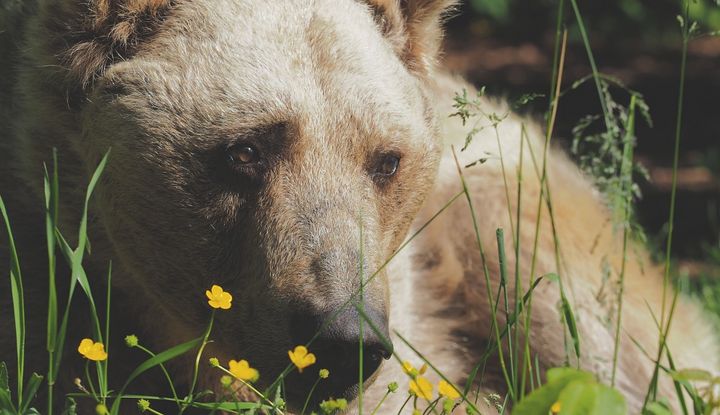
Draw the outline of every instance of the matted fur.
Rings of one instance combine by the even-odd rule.
[[[61,229],[71,236],[83,198],[83,188],[100,157],[112,146],[110,162],[93,201],[90,228],[93,249],[86,262],[94,286],[101,288],[108,260],[113,259],[112,385],[120,384],[140,357],[122,346],[122,336],[134,331],[145,345],[159,351],[201,334],[210,313],[201,295],[211,283],[220,283],[236,297],[231,311],[219,313],[209,352],[223,361],[247,357],[260,371],[264,383],[286,365],[286,351],[294,345],[292,314],[301,307],[330,312],[359,288],[358,258],[372,271],[394,253],[409,231],[417,229],[461,189],[450,147],[462,141],[468,129],[449,117],[452,93],[471,86],[433,69],[447,0],[366,1],[336,0],[44,1],[17,14],[25,20],[13,25],[13,41],[1,45],[13,62],[12,82],[0,92],[0,191],[8,204],[20,250],[28,302],[28,370],[43,371],[46,280],[42,199],[42,165],[57,147],[61,166]],[[391,327],[406,337],[454,382],[461,385],[490,338],[490,314],[482,268],[488,266],[493,293],[497,289],[499,264],[495,246],[495,229],[505,228],[506,246],[512,246],[508,211],[521,203],[520,259],[508,249],[510,270],[518,263],[527,288],[540,183],[529,156],[519,159],[521,125],[527,126],[530,147],[539,156],[544,138],[540,126],[513,113],[499,125],[502,148],[489,128],[479,134],[468,150],[459,154],[461,165],[503,151],[508,185],[515,190],[517,169],[523,168],[522,201],[505,197],[502,167],[496,158],[466,171],[488,263],[480,260],[466,202],[460,198],[366,287],[366,304],[388,315]],[[577,316],[583,353],[580,365],[607,381],[613,342],[613,306],[604,295],[603,262],[617,270],[622,255],[602,198],[588,179],[559,151],[551,150],[548,170],[563,261],[560,271]],[[617,380],[633,411],[638,411],[653,366],[630,339],[654,354],[658,335],[646,302],[657,315],[661,299],[661,274],[641,247],[635,247],[626,274],[626,301]],[[668,341],[678,367],[702,367],[718,372],[720,354],[713,330],[697,304],[682,299]],[[530,331],[532,352],[543,368],[564,364],[564,347],[556,284],[544,281],[535,291]],[[268,154],[269,169],[259,188],[244,187],[224,169],[223,148],[247,139]],[[89,333],[81,303],[72,317],[60,389],[74,392],[71,379],[82,374],[83,362],[70,346]],[[367,385],[365,408],[382,398],[390,381],[409,381],[393,361],[384,364]],[[542,209],[536,275],[557,271],[548,212]],[[402,154],[400,169],[394,178],[377,181],[371,173],[378,154]],[[3,278],[0,293],[0,333],[10,333],[9,291]],[[504,392],[496,361],[484,376],[483,390]],[[186,380],[191,361],[179,361],[171,369],[179,384]],[[203,367],[201,388],[216,388],[219,373]],[[393,334],[397,355],[419,364],[419,359]],[[162,380],[148,379],[138,391],[162,395]],[[8,335],[0,341],[0,356],[11,356],[14,343]],[[505,104],[488,100],[483,103],[487,112],[510,112]],[[390,396],[387,408],[397,409],[404,393]],[[675,396],[666,377],[660,386],[664,397]],[[0,263],[7,263],[7,249],[0,249]]]

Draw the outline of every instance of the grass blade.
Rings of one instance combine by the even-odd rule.
[[[26,329],[25,324],[25,314],[24,297],[22,276],[19,263],[15,242],[12,231],[10,222],[3,199],[0,196],[0,209],[5,223],[11,260],[10,278],[11,282],[11,293],[13,304],[13,313],[15,326],[17,373],[18,380],[17,381],[18,407],[22,407],[24,366],[25,333]]]
[[[53,411],[54,391],[54,365],[58,326],[58,311],[56,277],[56,252],[57,244],[55,234],[57,223],[59,207],[59,185],[57,155],[57,150],[53,148],[53,168],[51,177],[44,165],[44,179],[46,239],[48,260],[48,294],[46,348],[48,352],[48,370],[47,377],[48,381],[47,400],[47,414],[52,415]]]
[[[575,318],[572,309],[568,300],[562,289],[561,292],[561,303],[562,313],[567,325],[568,331],[570,334],[572,339],[575,352],[578,359],[578,366],[579,364],[579,359],[581,355],[580,350],[580,339]]]

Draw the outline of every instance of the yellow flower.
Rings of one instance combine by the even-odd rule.
[[[418,370],[408,361],[403,361],[402,366],[403,364],[403,371],[407,374],[414,378],[415,377],[419,375],[423,375],[426,371],[428,366],[426,365],[428,364],[423,364],[421,368]]]
[[[410,381],[410,387],[409,392],[414,395],[418,397],[423,398],[429,401],[432,400],[433,396],[432,392],[433,390],[433,385],[425,378],[421,376],[417,376],[415,379]]]
[[[561,403],[558,401],[556,401],[551,407],[550,411],[551,409],[552,414],[558,414],[561,410]]]
[[[234,376],[239,379],[248,382],[252,382],[256,381],[259,377],[259,372],[254,368],[250,367],[249,363],[245,360],[240,360],[239,362],[234,360],[230,360],[228,364],[229,368],[229,372]]]
[[[438,384],[438,392],[443,396],[447,398],[452,400],[460,398],[460,394],[456,388],[452,385],[444,380],[440,380]]]
[[[206,295],[208,299],[208,303],[212,308],[219,309],[217,308],[226,310],[231,307],[232,297],[230,293],[224,291],[221,287],[217,285],[213,285],[210,290],[206,290]]]
[[[80,343],[77,350],[81,355],[90,360],[97,361],[102,361],[106,360],[108,356],[104,349],[104,345],[99,342],[93,342],[93,340],[88,338],[84,338]]]
[[[300,345],[295,347],[294,351],[288,351],[288,354],[291,361],[298,369],[299,372],[302,373],[303,369],[315,363],[317,359],[313,353],[309,353],[307,347]]]

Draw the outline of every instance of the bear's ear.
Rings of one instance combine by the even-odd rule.
[[[433,69],[443,37],[442,27],[443,19],[458,1],[456,0],[366,0],[372,9],[376,20],[386,38],[390,41],[396,51],[410,69],[423,74],[427,73]]]
[[[45,41],[51,52],[59,59],[61,64],[68,72],[70,82],[79,84],[83,88],[87,86],[111,63],[131,56],[142,41],[152,35],[169,12],[174,0],[64,0],[44,2],[41,13],[47,37]]]

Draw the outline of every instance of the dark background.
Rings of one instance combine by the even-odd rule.
[[[638,141],[636,160],[644,165],[650,175],[650,181],[639,179],[644,197],[637,204],[638,221],[647,229],[651,247],[661,253],[664,242],[669,207],[682,43],[681,31],[677,16],[681,13],[681,2],[669,0],[578,0],[599,71],[619,78],[626,86],[643,94],[648,104],[654,122],[652,128],[641,124],[637,131]],[[674,244],[673,252],[678,260],[678,271],[689,276],[708,275],[720,277],[720,37],[708,35],[693,40],[689,47],[679,172]],[[477,86],[486,86],[489,93],[513,99],[530,92],[549,95],[557,16],[558,0],[465,0],[449,23],[443,60],[446,67],[464,75]],[[559,106],[556,134],[567,148],[573,127],[585,115],[602,113],[594,83],[587,83],[564,95]],[[569,38],[563,84],[565,88],[592,71],[571,9],[567,0],[564,21]],[[691,7],[691,20],[697,21],[701,32],[707,34],[720,30],[720,6],[713,0],[700,0]],[[528,111],[541,116],[547,109],[547,97],[532,102]],[[628,98],[618,94],[618,102]]]

